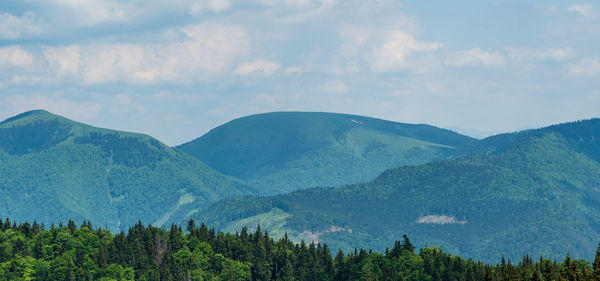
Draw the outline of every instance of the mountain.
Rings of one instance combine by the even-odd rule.
[[[35,220],[56,223],[70,219],[77,221],[89,220],[96,224],[114,230],[125,229],[140,220],[158,225],[184,219],[192,212],[222,198],[251,194],[252,190],[239,181],[220,174],[193,157],[175,150],[146,135],[102,129],[75,122],[42,110],[34,110],[8,119],[0,123],[0,217],[9,217],[14,221]]]
[[[514,260],[525,253],[538,257],[558,258],[568,253],[575,257],[593,258],[595,246],[600,241],[600,119],[592,119],[491,137],[467,145],[457,151],[453,158],[417,166],[408,166],[387,170],[374,180],[367,183],[339,187],[315,188],[276,196],[229,199],[216,203],[194,216],[197,220],[216,225],[225,230],[234,231],[243,225],[252,226],[259,224],[272,235],[279,236],[287,232],[293,239],[326,241],[333,249],[341,248],[348,250],[358,247],[371,247],[379,251],[406,233],[411,237],[418,237],[417,245],[440,245],[451,253],[492,262],[502,255]]]
[[[361,116],[331,113],[305,112],[276,112],[248,116],[237,119],[218,127],[201,137],[178,147],[178,149],[195,157],[224,174],[245,180],[248,184],[254,186],[264,194],[274,194],[312,187],[341,185],[369,181],[387,169],[407,165],[415,165],[445,158],[457,147],[461,147],[474,139],[453,132],[428,125],[419,125],[399,123]]]

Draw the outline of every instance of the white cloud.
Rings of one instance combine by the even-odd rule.
[[[254,73],[261,73],[267,76],[273,75],[272,74],[281,68],[281,64],[271,61],[258,59],[251,62],[244,62],[240,64],[234,72],[235,74],[242,75],[248,75]]]
[[[80,58],[80,46],[58,46],[56,47],[42,47],[44,56],[50,66],[58,76],[71,75],[77,74],[79,70]]]
[[[267,6],[280,6],[303,7],[310,7],[320,9],[324,9],[331,8],[338,4],[336,0],[259,0],[260,3]]]
[[[101,44],[99,45],[86,46],[80,62],[82,67],[81,72],[85,84],[94,84],[117,81],[122,77],[131,79],[138,80],[139,72],[144,70],[142,64],[145,51],[143,47],[129,44]]]
[[[508,48],[505,50],[509,59],[514,62],[524,62],[545,61],[549,61],[560,62],[568,60],[576,56],[572,48],[555,48],[533,49],[512,48]]]
[[[28,52],[22,48],[18,46],[10,46],[6,47],[0,48],[0,67],[4,65],[14,66],[24,68],[31,66],[35,58]]]
[[[383,33],[383,40],[380,46],[373,48],[367,56],[367,60],[368,60],[372,69],[378,72],[384,72],[395,71],[412,68],[419,68],[418,63],[413,60],[412,57],[421,53],[427,53],[438,50],[442,45],[436,42],[422,42],[418,41],[410,34],[406,32],[398,30]]]
[[[231,6],[230,1],[226,0],[202,0],[198,1],[192,1],[190,8],[190,14],[195,15],[199,15],[207,11],[210,11],[216,13],[222,12],[228,10]]]
[[[265,14],[267,16],[279,23],[292,24],[296,24],[321,18],[338,5],[338,0],[257,0],[258,4],[262,5],[261,9],[266,7]]]
[[[14,40],[18,39],[31,37],[40,34],[42,30],[41,26],[38,22],[37,18],[34,14],[30,12],[26,12],[23,16],[19,17],[11,14],[5,13],[0,13],[0,39],[9,40]]]
[[[458,51],[453,53],[450,57],[446,59],[445,63],[449,65],[456,66],[476,66],[480,65],[487,66],[492,66],[497,67],[506,65],[506,60],[501,54],[482,51],[478,46],[474,48],[469,50],[463,51]]]
[[[182,32],[187,36],[181,41],[167,44],[119,44],[118,43],[60,46],[44,46],[42,51],[49,66],[48,72],[52,73],[58,77],[70,75],[80,79],[83,84],[96,84],[121,81],[134,83],[151,84],[165,82],[183,82],[206,78],[211,75],[225,73],[236,59],[247,54],[250,49],[249,37],[244,28],[235,25],[204,23],[183,28]],[[265,73],[272,73],[272,69],[268,65],[263,66]]]
[[[49,2],[61,8],[70,10],[70,14],[77,18],[80,24],[87,26],[92,26],[104,23],[125,23],[130,22],[133,18],[137,16],[137,12],[144,9],[132,2],[105,0],[52,0]]]
[[[210,24],[205,24],[190,26],[183,29],[188,38],[182,45],[174,44],[163,50],[163,56],[168,56],[179,51],[184,53],[172,59],[183,65],[192,64],[192,69],[212,73],[223,71],[232,61],[236,57],[246,54],[250,49],[249,37],[245,29],[241,26],[225,24]]]
[[[584,18],[588,19],[592,19],[596,17],[600,14],[600,12],[597,8],[592,5],[588,4],[575,4],[570,6],[569,6],[568,10],[572,12],[575,12],[581,14]]]
[[[356,56],[359,52],[369,40],[372,37],[373,31],[367,28],[358,26],[345,26],[339,33],[341,38],[343,42],[340,49],[340,54],[344,57],[352,57]]]
[[[582,59],[577,63],[569,65],[568,71],[570,76],[583,77],[600,77],[600,61],[597,57],[595,58],[590,58]]]
[[[56,31],[64,31],[65,28],[70,29],[86,28],[93,27],[104,24],[127,24],[135,22],[153,21],[157,18],[164,18],[165,15],[180,15],[183,13],[188,13],[195,16],[200,16],[207,12],[214,13],[219,13],[230,9],[232,0],[180,0],[176,1],[164,0],[129,0],[125,1],[117,0],[28,0],[24,1],[44,8],[48,23],[45,25],[45,29]],[[29,26],[32,24],[24,24],[26,20],[34,24],[36,18],[30,13],[23,15],[19,24],[13,24],[14,27]],[[2,17],[0,15],[0,27],[1,27]],[[13,28],[12,30],[20,30]]]
[[[303,70],[299,67],[287,67],[289,68],[284,69],[284,74],[287,75],[298,74],[302,74],[303,72]]]

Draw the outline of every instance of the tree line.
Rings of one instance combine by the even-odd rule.
[[[454,256],[437,247],[425,247],[417,251],[406,234],[382,253],[358,248],[346,254],[339,249],[334,256],[326,243],[295,243],[286,236],[276,240],[258,227],[252,231],[246,228],[234,234],[219,232],[202,224],[198,227],[193,220],[189,221],[184,231],[181,226],[173,224],[169,230],[143,225],[140,221],[125,232],[114,234],[103,228],[94,228],[89,221],[78,226],[71,220],[65,225],[47,227],[42,223],[14,223],[8,219],[0,221],[0,280],[206,280],[235,280],[330,281],[363,280],[468,281],[481,280],[488,281],[589,280],[600,281],[600,244],[593,264],[586,260],[573,259],[567,254],[563,260],[557,261],[542,258],[534,259],[526,254],[521,260],[513,262],[501,257],[498,264],[493,265]]]

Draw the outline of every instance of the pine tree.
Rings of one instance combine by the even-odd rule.
[[[599,243],[596,251],[595,258],[593,264],[593,280],[596,281],[600,281],[600,243]]]
[[[345,269],[346,265],[344,261],[344,255],[343,250],[339,249],[335,257],[334,261],[335,269],[336,273],[335,274],[334,281],[337,281],[348,280],[348,274]]]
[[[269,276],[271,276],[271,270],[270,265],[267,258],[267,252],[265,244],[266,243],[265,238],[259,226],[253,236],[254,240],[254,248],[253,257],[254,257],[252,269],[252,275],[255,280],[268,280]]]
[[[280,277],[275,279],[277,280],[288,281],[293,281],[295,280],[294,275],[294,268],[290,259],[288,256],[288,254],[284,252],[282,255],[283,260],[281,265],[280,272],[277,276],[278,276]]]
[[[490,269],[488,268],[490,267],[486,267],[484,275],[483,281],[492,281],[492,273]]]
[[[71,234],[73,234],[77,228],[77,227],[74,222],[75,221],[69,220],[68,223],[68,229],[70,230]]]
[[[32,234],[31,231],[31,227],[29,223],[27,222],[20,224],[19,228],[21,233],[23,233],[26,237],[30,238]]]
[[[323,268],[323,270],[327,277],[327,280],[331,280],[335,275],[334,263],[333,262],[332,255],[326,243],[322,247],[320,255],[321,262],[320,263]]]
[[[404,240],[402,244],[402,249],[410,252],[414,252],[415,248],[406,234],[404,234],[403,237]]]
[[[32,251],[33,258],[37,259],[44,258],[43,241],[41,236],[37,236],[37,238],[33,248],[33,253]]]
[[[182,235],[181,231],[177,225],[173,223],[170,230],[169,235],[168,245],[169,247],[169,252],[173,253],[178,251],[182,248],[183,244],[182,239]]]
[[[7,217],[4,224],[3,230],[7,230],[11,228],[11,222],[9,218]]]
[[[32,233],[31,234],[32,236],[37,234],[38,232],[39,234],[40,229],[40,225],[38,224],[36,220],[34,220],[34,221],[31,228]]]
[[[393,248],[388,252],[388,254],[390,257],[399,258],[401,255],[403,250],[402,243],[399,241],[395,241]]]
[[[192,218],[188,221],[187,226],[187,231],[191,233],[195,229],[196,225],[195,227],[195,222],[193,218]]]

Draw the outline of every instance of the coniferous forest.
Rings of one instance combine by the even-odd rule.
[[[167,230],[171,223],[184,225],[191,218],[228,233],[258,225],[278,240],[286,233],[291,241],[326,241],[331,249],[353,252],[354,248],[367,248],[382,253],[405,233],[415,238],[415,246],[437,245],[451,253],[494,264],[502,256],[518,261],[523,253],[561,261],[568,252],[573,258],[592,260],[600,231],[600,119],[583,120],[475,140],[457,133],[427,125],[406,124],[347,114],[299,112],[260,114],[234,120],[216,128],[205,136],[184,146],[170,147],[147,135],[97,128],[41,110],[33,110],[0,122],[0,215],[21,222],[37,220],[48,225],[69,219],[79,222],[87,220],[114,233],[125,232],[139,220]],[[284,193],[301,185],[300,190]]]
[[[593,264],[586,260],[574,260],[568,254],[560,261],[531,257],[526,254],[521,260],[513,261],[500,257],[498,263],[492,265],[451,255],[436,247],[426,247],[416,250],[408,237],[404,235],[383,253],[362,249],[347,253],[330,249],[327,244],[295,243],[285,237],[276,241],[258,227],[253,232],[244,227],[241,232],[233,234],[218,232],[204,224],[197,226],[192,219],[184,229],[174,223],[169,230],[143,225],[140,221],[126,232],[114,234],[105,229],[93,227],[91,223],[85,221],[80,227],[70,220],[67,225],[49,226],[35,222],[15,223],[7,219],[0,222],[0,280],[246,280],[429,280],[433,281],[446,280],[468,281],[475,280],[600,280],[600,246]]]

